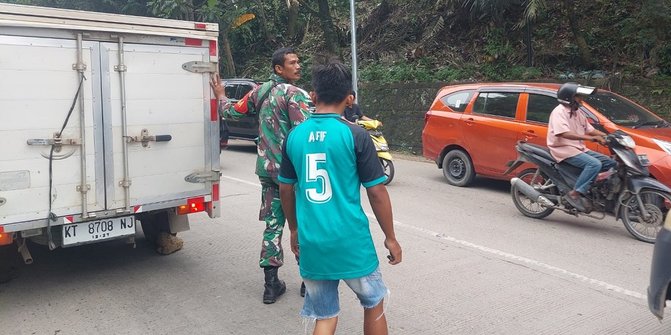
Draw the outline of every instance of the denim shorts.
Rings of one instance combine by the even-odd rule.
[[[303,307],[300,314],[305,318],[321,320],[336,317],[340,312],[338,287],[341,280],[316,280],[304,279],[306,290]],[[383,281],[378,267],[377,269],[370,274],[364,277],[343,280],[354,292],[357,296],[362,306],[367,309],[377,306],[384,298],[388,294],[388,290]]]

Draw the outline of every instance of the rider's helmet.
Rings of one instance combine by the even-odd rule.
[[[570,106],[575,104],[575,96],[577,92],[579,85],[576,83],[568,82],[570,83],[565,83],[558,89],[557,94],[557,99],[561,104],[565,105]]]
[[[595,92],[597,90],[593,87],[589,87],[580,85],[576,83],[570,82],[569,83],[565,83],[558,89],[557,94],[557,99],[560,103],[573,109],[577,109],[578,105],[576,98],[575,100],[576,95],[589,95]]]

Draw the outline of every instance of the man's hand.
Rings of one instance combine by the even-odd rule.
[[[401,247],[397,240],[393,239],[385,239],[384,243],[385,247],[389,250],[389,264],[394,265],[399,264],[402,260],[402,252]]]
[[[597,142],[603,145],[606,145],[607,143],[605,137],[602,135],[595,135],[597,136],[592,136],[591,140],[594,142]]]
[[[225,92],[225,88],[222,84],[221,79],[218,73],[215,73],[215,74],[211,76],[210,85],[212,88],[215,96],[217,100],[226,99]]]
[[[297,231],[290,231],[290,237],[291,249],[293,253],[294,253],[296,257],[299,257],[299,252],[298,235]]]

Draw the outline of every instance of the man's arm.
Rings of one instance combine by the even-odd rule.
[[[402,260],[402,252],[401,247],[396,238],[393,223],[393,218],[391,202],[386,188],[383,184],[379,184],[366,189],[370,204],[383,233],[385,234],[384,246],[388,249],[391,256],[389,263],[393,265],[400,263]]]
[[[607,135],[602,132],[595,129],[587,135],[581,135],[573,131],[567,131],[557,135],[563,138],[574,140],[580,140],[598,142],[605,145],[606,144],[604,136]]]
[[[297,230],[297,225],[296,212],[295,208],[296,202],[294,186],[293,184],[287,184],[280,182],[279,186],[280,188],[280,199],[283,211],[287,220],[290,232],[291,248],[292,252],[297,256],[299,256],[299,250]]]
[[[259,88],[254,89],[247,93],[244,97],[234,104],[225,96],[225,88],[219,75],[215,74],[211,78],[210,82],[214,95],[218,102],[218,114],[225,119],[238,119],[246,115],[254,106],[250,98],[252,93]]]

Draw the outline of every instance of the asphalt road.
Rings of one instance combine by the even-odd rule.
[[[508,183],[479,178],[473,188],[455,188],[445,183],[440,171],[430,162],[396,159],[396,177],[388,188],[393,202],[397,236],[404,250],[404,262],[394,267],[383,262],[381,271],[392,292],[386,303],[390,334],[671,334],[671,319],[661,323],[648,311],[645,293],[648,283],[652,245],[634,240],[620,223],[611,218],[599,220],[556,213],[541,221],[521,216],[511,202]],[[222,217],[214,220],[200,213],[191,217],[191,230],[180,235],[185,241],[184,249],[170,256],[159,256],[139,237],[136,249],[119,241],[48,252],[44,247],[31,246],[35,264],[20,267],[19,278],[0,286],[0,334],[303,334],[306,327],[298,315],[302,302],[298,292],[300,281],[297,267],[290,253],[279,275],[288,283],[288,291],[274,306],[261,303],[263,275],[257,264],[263,223],[257,221],[261,190],[254,172],[255,149],[252,143],[233,141],[231,147],[222,153]],[[341,307],[338,334],[361,334],[362,313],[354,295],[341,284]],[[370,220],[381,261],[386,253],[382,247],[382,235],[374,220]],[[372,213],[366,201],[363,208]]]

